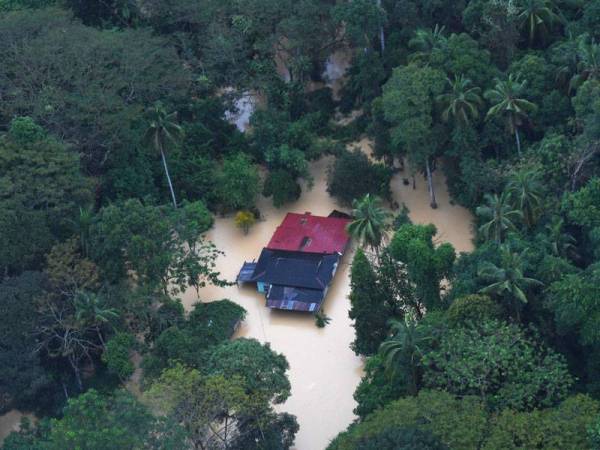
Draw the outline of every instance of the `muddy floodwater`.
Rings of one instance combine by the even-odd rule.
[[[349,347],[354,337],[354,330],[348,315],[349,305],[349,265],[353,256],[351,250],[345,256],[324,302],[324,311],[332,320],[325,328],[319,329],[315,325],[313,316],[305,313],[270,310],[265,307],[264,295],[257,293],[251,286],[219,288],[210,286],[200,291],[200,298],[203,302],[227,298],[243,306],[247,311],[247,316],[235,336],[253,338],[263,342],[269,342],[274,350],[285,355],[290,365],[289,376],[292,388],[290,398],[277,409],[296,415],[300,426],[295,445],[296,450],[320,450],[325,448],[331,439],[344,429],[355,419],[353,393],[362,375],[363,360],[355,355]],[[345,210],[326,193],[326,172],[332,158],[326,157],[310,164],[315,186],[309,191],[303,185],[303,194],[299,200],[280,209],[274,209],[270,199],[261,198],[257,204],[264,217],[245,235],[235,226],[231,217],[217,219],[207,236],[226,254],[218,260],[218,268],[227,279],[234,280],[243,262],[256,259],[287,212],[310,212],[316,215],[327,215],[334,209]],[[435,175],[439,209],[433,211],[428,205],[428,195],[425,182],[419,177],[416,190],[402,184],[402,173],[395,176],[392,183],[395,200],[409,206],[411,219],[417,223],[433,223],[438,227],[440,240],[451,242],[459,252],[471,250],[471,216],[465,208],[450,205],[443,175],[439,170]],[[192,288],[183,297],[184,304],[188,310],[198,299]],[[365,151],[369,152],[369,141],[363,140],[360,144]]]
[[[32,414],[24,414],[17,410],[12,410],[7,413],[1,416],[0,417],[0,447],[4,440],[11,432],[19,430],[20,426],[21,419],[26,416],[32,421],[36,420]]]

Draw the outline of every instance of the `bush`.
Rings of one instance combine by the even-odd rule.
[[[246,235],[249,231],[249,230],[256,222],[256,218],[251,211],[240,211],[235,215],[234,221],[237,227],[242,229]]]
[[[491,319],[499,319],[503,318],[503,312],[502,307],[486,295],[473,294],[458,298],[451,304],[448,310],[448,321],[451,326],[458,326],[463,325],[469,322],[478,323]]]
[[[363,439],[357,443],[356,450],[449,450],[447,446],[440,442],[436,437],[429,433],[414,427],[390,427],[380,433],[368,438]]]
[[[297,200],[301,194],[301,187],[296,181],[295,177],[287,171],[283,169],[279,169],[269,173],[264,185],[263,194],[266,197],[273,196],[273,204],[277,209],[287,203]]]
[[[246,311],[240,306],[228,300],[221,300],[207,303],[197,303],[186,321],[177,326],[173,326],[167,329],[158,337],[149,355],[144,358],[143,366],[145,378],[155,378],[174,361],[179,361],[191,368],[202,369],[214,347],[229,340],[233,334],[238,323],[244,319]]]
[[[130,353],[133,349],[136,343],[135,337],[133,335],[126,333],[118,333],[108,341],[105,352],[102,355],[102,361],[106,363],[110,372],[116,375],[123,381],[129,378],[134,372],[135,368],[130,358]]]

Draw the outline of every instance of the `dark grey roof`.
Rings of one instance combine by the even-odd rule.
[[[340,258],[340,254],[316,254],[278,250],[272,250],[264,248],[256,265],[252,281],[261,282],[268,284],[291,287],[324,290],[332,280],[336,266]]]
[[[236,281],[239,282],[246,282],[251,281],[257,264],[254,262],[244,262],[244,263],[237,277]]]
[[[266,298],[271,301],[291,301],[307,303],[319,303],[324,299],[325,290],[301,288],[277,285],[272,285],[268,292]]]

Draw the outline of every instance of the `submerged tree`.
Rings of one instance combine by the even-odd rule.
[[[430,205],[433,209],[437,207],[432,176],[432,163],[438,154],[443,140],[440,135],[440,128],[434,123],[435,105],[435,100],[444,90],[444,76],[442,72],[427,66],[422,67],[414,62],[408,65],[396,68],[388,82],[384,85],[382,100],[385,118],[392,124],[392,143],[398,148],[405,148],[412,170],[424,170],[427,176],[428,188],[430,196]]]

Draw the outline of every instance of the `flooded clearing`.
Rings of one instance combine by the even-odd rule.
[[[346,254],[324,301],[323,310],[333,320],[324,329],[317,328],[312,315],[290,311],[270,310],[265,307],[265,297],[250,286],[221,288],[209,286],[200,291],[200,301],[210,301],[228,298],[247,309],[247,316],[234,337],[247,337],[270,343],[273,349],[284,354],[290,365],[289,373],[292,389],[290,398],[276,409],[296,415],[300,426],[295,445],[296,450],[319,450],[325,448],[329,441],[348,426],[355,418],[352,412],[355,406],[353,393],[362,375],[363,360],[352,352],[350,345],[354,338],[354,330],[348,315],[350,305],[348,297],[350,289],[349,268],[353,254],[352,249]],[[257,205],[264,217],[246,235],[234,225],[232,217],[218,217],[207,236],[226,254],[218,260],[218,268],[226,279],[234,280],[243,262],[256,260],[287,212],[311,212],[316,215],[327,215],[334,209],[349,211],[337,203],[326,191],[327,169],[333,157],[325,157],[310,164],[315,183],[311,191],[303,187],[303,194],[299,200],[280,209],[274,209],[270,199],[260,198]],[[406,204],[415,223],[434,223],[438,229],[438,240],[452,243],[459,252],[472,250],[471,215],[465,208],[451,204],[441,169],[435,172],[434,181],[439,206],[437,210],[430,209],[426,183],[422,176],[417,176],[417,190],[403,184],[403,178],[408,178],[410,173],[406,170],[393,176],[392,185],[393,198],[400,204]],[[12,431],[18,429],[21,413],[14,410],[0,417],[0,442]],[[187,310],[198,300],[194,289],[189,289],[182,299]],[[128,387],[137,394],[140,374],[139,368]],[[354,144],[370,155],[370,140],[364,139]],[[140,356],[135,354],[137,364]]]
[[[319,450],[325,448],[329,441],[350,424],[355,418],[352,411],[355,406],[353,393],[362,375],[363,360],[355,355],[349,347],[354,338],[354,330],[348,315],[350,305],[348,297],[350,289],[349,270],[353,252],[349,251],[345,256],[325,299],[323,309],[332,320],[324,329],[317,328],[312,315],[290,311],[269,310],[265,306],[265,297],[250,286],[221,288],[209,286],[200,291],[200,301],[210,301],[227,298],[243,306],[247,311],[247,316],[235,336],[253,338],[263,342],[269,342],[274,350],[285,355],[290,365],[289,376],[292,388],[291,397],[278,410],[296,414],[300,426],[295,445],[297,450]],[[226,279],[234,280],[244,261],[256,260],[287,212],[311,212],[316,215],[327,215],[334,209],[349,211],[339,205],[326,191],[327,169],[333,157],[325,157],[310,164],[315,183],[311,191],[303,187],[303,194],[299,200],[278,210],[273,207],[270,199],[259,198],[258,205],[263,217],[246,235],[235,226],[232,217],[218,217],[207,236],[226,254],[218,260],[218,268]],[[439,208],[433,211],[429,206],[426,184],[421,177],[417,177],[417,189],[402,184],[403,173],[396,174],[392,181],[392,189],[395,199],[400,205],[403,201],[409,208],[411,219],[417,223],[434,223],[439,229],[438,240],[452,243],[459,252],[471,250],[471,215],[465,208],[450,205],[443,175],[438,169],[434,174],[438,198]],[[182,298],[187,310],[198,300],[194,289],[189,289]],[[364,151],[370,152],[368,139],[359,142]]]
[[[4,440],[11,432],[20,430],[20,422],[23,417],[27,417],[34,422],[35,418],[32,414],[25,414],[17,410],[12,410],[7,413],[0,416],[0,444],[1,446]]]

